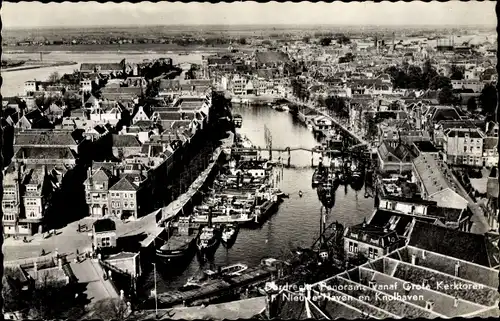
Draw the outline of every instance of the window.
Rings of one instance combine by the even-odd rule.
[[[101,239],[101,246],[104,247],[111,247],[111,241],[110,237],[104,237],[102,238]]]
[[[135,203],[134,202],[130,202],[130,207],[133,208],[135,207]]]
[[[353,242],[349,242],[349,252],[353,253]]]
[[[378,254],[378,249],[377,249],[370,247],[369,250],[368,257],[371,258],[376,258]]]

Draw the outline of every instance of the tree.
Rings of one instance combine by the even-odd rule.
[[[61,77],[60,76],[58,72],[56,71],[52,73],[51,73],[48,78],[48,81],[52,83],[55,83],[59,81]]]
[[[481,106],[481,113],[486,116],[491,116],[495,115],[496,111],[497,103],[497,94],[496,89],[493,85],[489,84],[483,88],[483,89],[479,98]]]
[[[350,38],[346,36],[342,34],[343,35],[340,35],[337,39],[337,43],[343,45],[352,43],[351,42]]]
[[[367,129],[366,130],[366,134],[367,140],[371,141],[378,137],[378,133],[377,122],[374,116],[370,113],[371,114],[367,114],[366,125]]]
[[[310,36],[304,36],[302,40],[303,40],[304,43],[309,43],[310,39]]]
[[[331,43],[332,42],[332,38],[330,37],[324,37],[320,39],[320,45],[323,46],[329,46]]]
[[[475,97],[470,97],[467,102],[467,110],[471,112],[477,111],[476,110],[477,108],[476,99]]]
[[[247,43],[247,42],[246,38],[242,37],[238,39],[238,43],[241,45],[246,45]]]
[[[454,105],[458,103],[459,102],[459,98],[455,95],[450,87],[444,87],[439,91],[438,95],[438,99],[440,104],[445,104]]]
[[[437,90],[445,88],[449,88],[451,90],[452,87],[450,78],[438,75],[436,75],[436,76],[432,78],[430,82],[429,87],[432,90]]]
[[[462,80],[464,77],[464,71],[465,71],[463,67],[459,67],[455,65],[452,65],[451,68],[451,74],[450,78],[453,80]]]
[[[104,320],[125,320],[129,317],[130,313],[127,305],[124,300],[122,300],[119,298],[108,298],[97,301],[94,305],[93,308],[94,313],[92,317],[97,318]]]

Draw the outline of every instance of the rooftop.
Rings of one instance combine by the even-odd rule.
[[[497,270],[460,260],[460,266],[457,277],[455,272],[456,259],[449,256],[411,246],[406,246],[385,256],[368,262],[358,267],[312,285],[311,295],[324,296],[326,300],[314,301],[314,309],[318,308],[327,315],[331,311],[330,318],[337,318],[336,311],[342,305],[341,311],[355,311],[362,312],[364,317],[387,318],[431,318],[440,317],[445,318],[480,315],[487,311],[498,317],[500,311],[491,312],[491,307],[497,307],[499,296]],[[453,286],[441,286],[444,284],[456,284],[473,290],[460,290]],[[297,318],[302,311],[298,309],[291,308],[287,311],[294,311],[291,317]],[[294,293],[304,298],[302,305],[304,305],[305,293]],[[432,302],[432,307],[427,306]]]
[[[489,256],[486,244],[487,240],[484,235],[469,233],[417,221],[412,230],[409,239],[408,245],[414,246],[426,251],[430,251],[466,261],[488,267],[490,267]]]
[[[21,131],[15,135],[14,145],[21,146],[36,146],[40,145],[61,146],[72,146],[77,145],[76,141],[72,136],[70,131],[37,130]]]
[[[111,231],[116,231],[116,225],[114,221],[110,219],[98,219],[100,220],[96,220],[93,224],[94,229],[96,233]]]
[[[429,196],[439,192],[442,190],[449,188],[453,189],[451,182],[447,178],[445,174],[449,171],[446,165],[443,161],[433,154],[428,154],[424,153],[418,157],[413,160],[413,165],[417,172],[419,177],[423,184],[426,191]]]
[[[438,153],[438,151],[437,149],[432,142],[428,141],[415,141],[417,142],[412,142],[420,153]]]

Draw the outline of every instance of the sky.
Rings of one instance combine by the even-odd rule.
[[[244,2],[210,4],[212,3],[191,3],[169,2],[156,3],[144,2],[139,4],[83,2],[77,3],[48,3],[26,2],[14,3],[4,2],[0,11],[4,28],[69,27],[102,26],[189,25],[229,25],[266,24],[277,25],[281,24],[294,25],[314,24],[351,25],[382,25],[386,26],[403,25],[443,25],[466,26],[477,25],[496,26],[495,1],[477,2],[460,2],[456,1],[427,3],[415,1],[413,2],[384,2],[380,3],[366,2],[345,3],[341,2],[329,3],[320,2],[284,3],[270,2],[266,3]]]

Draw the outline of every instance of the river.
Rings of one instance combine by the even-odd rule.
[[[172,53],[162,53],[132,52],[128,51],[120,52],[70,52],[54,51],[56,52],[45,53],[43,56],[43,62],[66,62],[71,61],[78,62],[78,64],[65,66],[52,67],[6,72],[2,73],[3,83],[1,89],[2,96],[7,97],[18,95],[22,95],[25,81],[32,80],[36,80],[45,81],[52,73],[56,71],[61,75],[72,72],[76,69],[80,68],[81,63],[118,63],[123,59],[129,62],[136,63],[141,62],[147,59],[154,59],[168,57],[172,58],[174,64],[188,63],[201,64],[202,56],[210,53],[198,52],[193,52],[187,55],[183,55]],[[40,60],[40,53],[12,53],[12,54],[2,54],[2,59],[27,60]]]
[[[231,249],[227,250],[221,245],[216,253],[214,263],[218,265],[227,265],[239,262],[251,265],[259,264],[260,260],[265,257],[278,257],[292,246],[310,246],[319,235],[319,216],[321,204],[317,197],[316,191],[311,188],[311,181],[313,169],[309,167],[311,157],[309,152],[293,151],[291,163],[298,168],[285,169],[281,187],[284,192],[290,194],[290,198],[284,200],[275,214],[259,229],[241,229],[235,244]],[[301,146],[312,147],[318,144],[313,135],[305,126],[295,121],[289,113],[276,111],[268,107],[233,107],[233,113],[241,114],[243,118],[243,125],[239,132],[246,135],[256,146],[265,146],[264,126],[269,127],[274,147]],[[328,218],[327,223],[337,220],[345,226],[361,223],[363,219],[369,217],[373,210],[373,199],[363,197],[364,191],[356,192],[349,187],[346,191],[341,185],[336,194],[336,204]],[[169,270],[163,270],[158,264],[157,283],[157,289],[159,293],[182,286],[188,278],[200,270],[200,266],[198,261],[195,257],[186,270],[180,275],[174,276]],[[154,276],[151,272],[146,279],[146,288],[150,289],[154,287]],[[303,192],[303,197],[298,197],[299,190]]]

